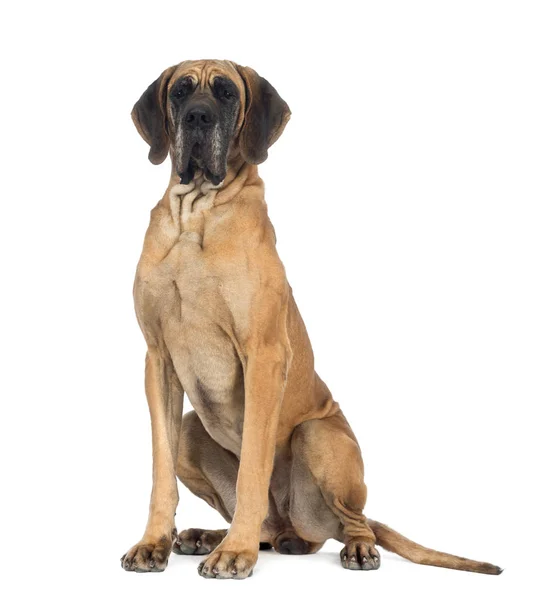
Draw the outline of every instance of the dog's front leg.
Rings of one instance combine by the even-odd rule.
[[[122,566],[125,570],[141,572],[163,571],[166,567],[172,546],[175,513],[178,502],[178,493],[175,470],[183,408],[183,391],[173,367],[171,360],[156,349],[149,349],[146,357],[145,384],[152,426],[153,464],[153,482],[148,521],[145,532],[140,542],[131,548],[121,559]]]
[[[199,567],[199,572],[203,577],[244,579],[250,575],[257,560],[262,522],[268,513],[268,492],[274,459],[278,422],[291,356],[291,351],[285,330],[285,321],[279,317],[268,331],[279,326],[282,333],[277,339],[260,340],[249,349],[245,372],[245,407],[240,462],[236,490],[236,509],[229,532],[222,542]]]

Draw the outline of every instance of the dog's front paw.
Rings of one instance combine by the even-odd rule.
[[[206,578],[229,579],[244,579],[252,575],[253,568],[257,561],[257,552],[247,551],[231,551],[227,549],[223,550],[220,545],[216,550],[212,552],[208,558],[199,565],[198,570],[199,574]]]
[[[160,572],[165,570],[171,550],[172,542],[171,537],[164,535],[156,540],[148,540],[144,539],[130,549],[126,554],[121,557],[121,567],[127,571],[132,571],[141,573],[146,572]]]

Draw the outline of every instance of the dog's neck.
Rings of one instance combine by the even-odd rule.
[[[179,219],[182,232],[188,229],[188,223],[198,215],[202,215],[202,211],[211,209],[215,204],[216,197],[221,187],[221,183],[216,186],[204,179],[204,174],[200,170],[195,173],[193,180],[186,184],[178,183],[170,187],[168,194],[169,206],[170,214],[174,221]]]
[[[206,195],[214,194],[214,199],[213,206],[224,204],[234,199],[245,185],[254,185],[261,182],[258,174],[257,167],[246,162],[239,156],[238,156],[229,161],[226,177],[216,187],[204,178],[201,170],[197,171],[192,181],[187,184],[183,184],[179,183],[180,179],[178,174],[172,168],[169,184],[164,199],[169,200],[172,192],[176,194],[184,196],[190,193],[195,201]]]
[[[179,184],[179,176],[173,172],[166,192],[161,202],[169,212],[173,223],[179,223],[180,233],[191,231],[202,235],[204,223],[205,214],[213,208],[235,202],[243,189],[247,186],[264,186],[258,174],[257,167],[239,159],[229,163],[225,179],[219,185],[213,185],[211,181],[206,180],[201,170],[197,171],[192,181],[187,184]]]

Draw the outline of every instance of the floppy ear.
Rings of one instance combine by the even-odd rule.
[[[239,143],[242,156],[248,163],[259,164],[265,161],[268,155],[268,149],[280,136],[291,115],[289,107],[270,83],[250,68],[237,66],[238,71],[244,81],[246,93],[246,105],[244,119],[241,131],[239,135]]]
[[[168,154],[169,146],[166,112],[166,99],[167,83],[177,67],[173,66],[165,70],[160,77],[151,84],[136,103],[133,108],[131,116],[140,135],[150,146],[148,158],[152,163],[157,165],[162,163]]]

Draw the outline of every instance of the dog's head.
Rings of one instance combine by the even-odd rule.
[[[133,108],[132,117],[138,132],[150,146],[149,159],[153,164],[162,164],[170,150],[174,168],[184,184],[192,181],[196,168],[202,168],[206,178],[217,186],[226,176],[228,160],[239,154],[247,163],[258,164],[266,160],[268,149],[280,136],[290,116],[289,107],[268,81],[261,77],[251,68],[239,66],[229,61],[202,60],[183,62],[167,69],[146,90]]]

